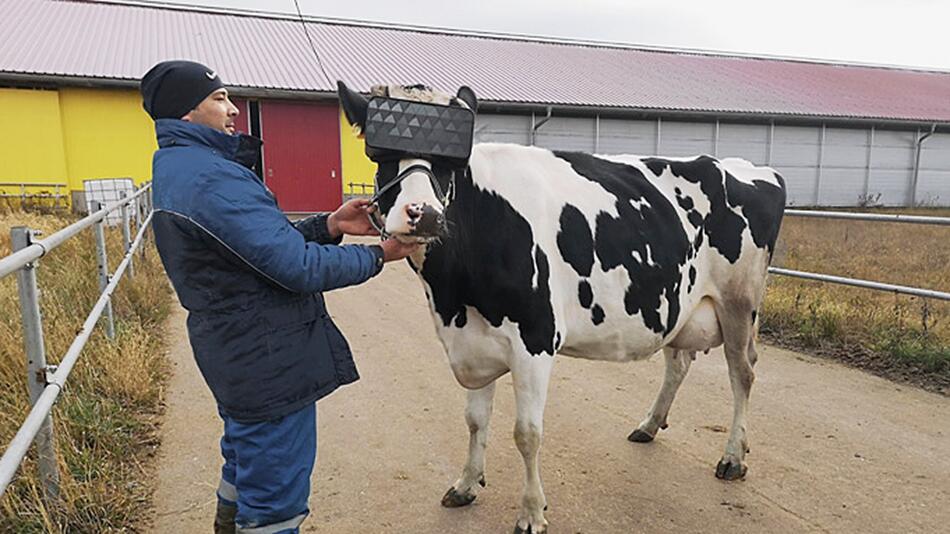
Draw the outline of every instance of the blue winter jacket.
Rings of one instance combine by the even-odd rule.
[[[188,333],[197,363],[222,412],[235,420],[253,422],[284,416],[359,378],[347,343],[328,315],[321,292],[360,283],[377,274],[382,266],[381,248],[356,245],[335,246],[327,230],[325,213],[293,224],[282,214],[272,194],[250,169],[260,149],[260,141],[248,136],[232,135],[181,120],[162,119],[155,122],[159,148],[153,159],[154,234],[159,254],[183,306],[188,310]]]

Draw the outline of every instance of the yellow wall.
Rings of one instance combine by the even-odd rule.
[[[134,90],[121,90],[64,88],[60,91],[60,104],[70,187],[74,190],[83,190],[83,181],[89,179],[131,177],[137,184],[150,180],[152,155],[157,148],[153,123],[142,108],[140,95]]]
[[[61,124],[59,96],[58,91],[40,90],[0,89],[0,182],[33,183],[67,183],[67,170]],[[13,193],[8,186],[3,192]],[[32,194],[38,189],[29,189]]]
[[[341,153],[343,180],[343,195],[355,194],[359,195],[363,194],[372,195],[373,191],[374,176],[376,172],[376,165],[366,157],[364,141],[355,135],[341,108],[339,121],[340,127]],[[365,183],[365,187],[360,186]]]

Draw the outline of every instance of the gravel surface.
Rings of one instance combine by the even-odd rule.
[[[663,379],[662,357],[630,365],[557,358],[548,398],[541,461],[551,533],[702,532],[939,532],[950,522],[950,398],[892,382],[824,359],[763,345],[750,404],[748,474],[744,481],[725,483],[713,477],[731,419],[732,399],[721,350],[697,358],[670,413],[670,427],[649,444],[633,444],[624,439],[646,413]],[[512,438],[514,405],[508,376],[500,378],[487,451],[486,486],[472,505],[457,510],[440,507],[440,497],[459,475],[467,453],[468,434],[463,418],[464,390],[455,382],[436,336],[420,284],[407,266],[399,263],[365,285],[328,294],[329,308],[352,344],[363,379],[319,402],[319,450],[309,517],[301,531],[334,533],[379,532],[512,532],[519,504],[524,468]],[[154,512],[142,531],[163,533],[210,532],[220,459],[217,447],[221,426],[212,400],[194,365],[185,333],[183,311],[172,316],[170,356],[175,365],[158,464]]]

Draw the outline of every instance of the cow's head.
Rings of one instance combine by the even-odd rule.
[[[447,229],[444,213],[452,197],[454,174],[463,172],[467,162],[467,154],[463,160],[430,155],[422,151],[390,149],[375,152],[368,142],[367,153],[378,165],[376,178],[377,220],[385,233],[404,241],[428,242],[445,236]],[[467,109],[475,113],[478,99],[470,88],[462,87],[455,96],[423,86],[378,85],[371,89],[371,97],[378,97]],[[351,90],[343,82],[338,82],[338,93],[347,119],[359,135],[367,131],[368,113],[374,113],[370,100]]]

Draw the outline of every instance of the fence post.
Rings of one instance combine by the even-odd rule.
[[[131,247],[131,233],[130,224],[129,203],[124,203],[121,208],[122,223],[124,250],[125,254],[128,255]],[[130,257],[128,268],[129,278],[134,277],[134,259]],[[120,192],[120,197],[123,201],[127,198],[127,194],[124,190]]]
[[[145,212],[145,202],[144,195],[140,195],[136,200],[137,225],[139,229],[141,228],[143,221],[145,221],[147,217],[147,212]],[[145,256],[145,248],[147,247],[141,246],[139,248],[140,255],[143,259]],[[143,234],[142,240],[142,244],[144,245],[145,235]]]
[[[47,367],[38,289],[34,262],[26,265],[17,272],[17,277],[25,348],[28,361],[27,375],[31,407],[46,388]],[[41,484],[46,502],[51,504],[57,502],[60,496],[60,483],[51,415],[47,414],[34,441],[37,447],[39,468]],[[15,252],[32,245],[33,231],[25,227],[19,226],[11,229],[12,249]]]
[[[145,220],[148,216],[152,209],[151,189],[147,193],[139,197],[142,202],[142,208],[143,214],[142,219]],[[142,237],[143,244],[148,238],[148,229],[143,233],[143,239]],[[142,256],[144,257],[145,253],[145,249],[144,245],[141,249]]]
[[[109,276],[106,244],[104,230],[105,218],[95,224],[95,233],[97,248],[100,293],[104,291],[109,282]],[[105,307],[106,321],[106,335],[110,340],[115,338],[114,320],[111,297]],[[100,211],[103,206],[101,202],[93,200],[92,205],[94,212]]]
[[[133,210],[134,220],[134,228],[136,235],[141,225],[142,218],[141,215],[141,201],[138,197],[134,200],[134,204],[130,204],[130,208],[134,209]]]

